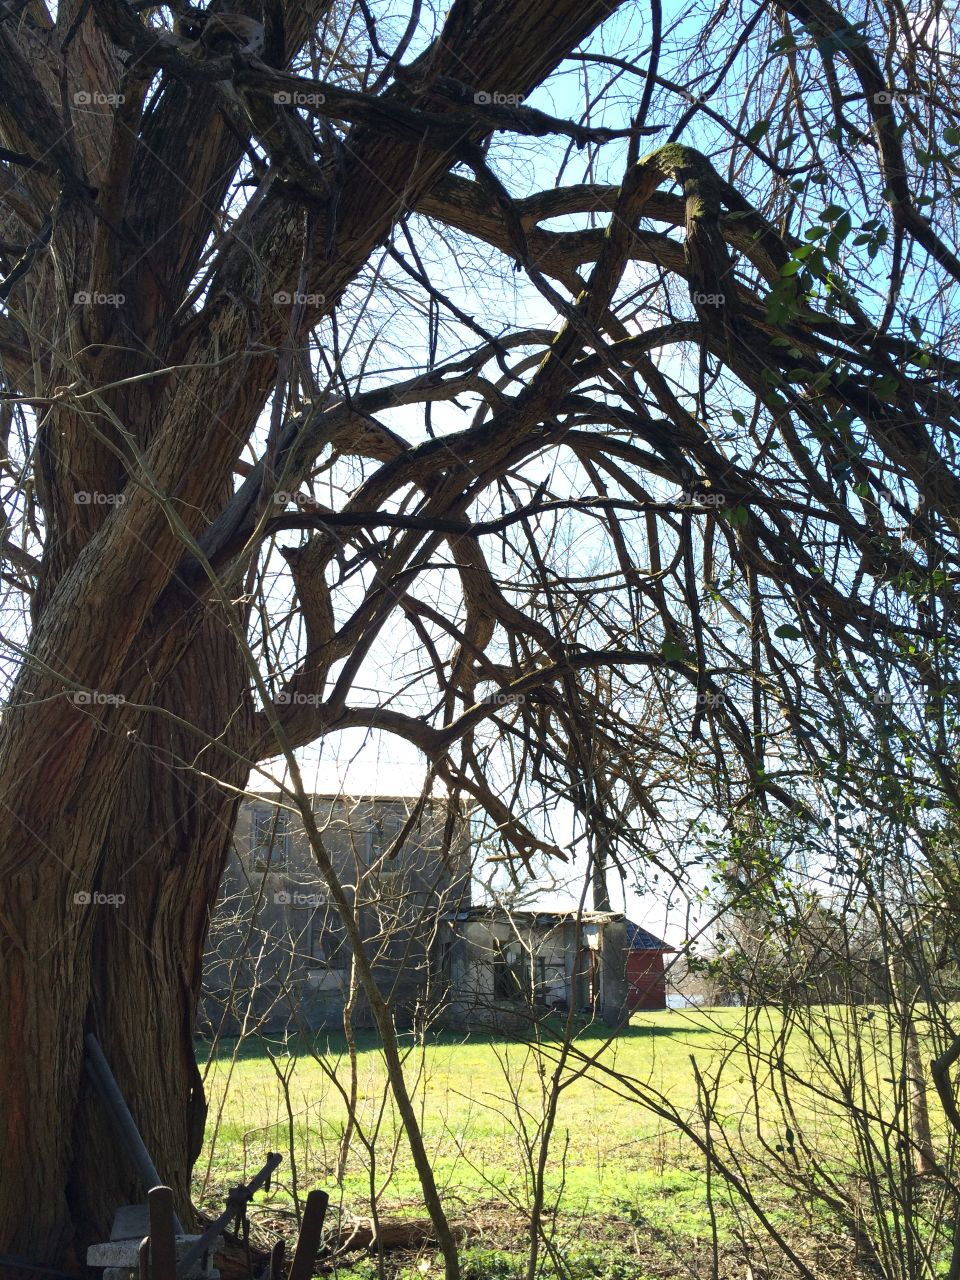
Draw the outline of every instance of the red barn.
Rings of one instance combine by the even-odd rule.
[[[664,955],[677,950],[645,929],[626,920],[626,961],[627,1007],[631,1010],[654,1010],[667,1008]]]

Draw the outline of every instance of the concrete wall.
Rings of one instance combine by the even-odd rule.
[[[508,1031],[521,1028],[550,1007],[594,1012],[613,1025],[622,1019],[626,1006],[626,982],[624,964],[625,925],[616,919],[596,924],[580,923],[573,917],[534,921],[518,917],[512,920],[504,916],[482,916],[452,923],[446,978],[451,989],[446,1019],[451,1025]]]
[[[599,1006],[600,1017],[610,1026],[617,1026],[628,1017],[627,996],[626,957],[626,923],[621,917],[612,919],[604,928],[601,958],[601,988]]]
[[[275,796],[264,794],[242,804],[233,848],[211,927],[206,960],[201,1020],[232,1035],[244,1024],[248,1030],[311,1029],[340,1025],[350,976],[351,954],[344,929],[318,868],[298,814],[279,809]],[[314,811],[322,840],[355,908],[381,990],[390,997],[399,1023],[412,1022],[416,1010],[433,997],[430,982],[439,916],[469,904],[470,872],[466,822],[458,813],[449,831],[447,804],[435,800],[426,809],[393,859],[386,856],[412,811],[412,801],[402,798],[359,799],[314,797]],[[356,1025],[370,1024],[369,1011],[362,993],[357,998]]]

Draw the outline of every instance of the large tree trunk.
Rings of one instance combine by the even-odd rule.
[[[191,1041],[204,935],[246,770],[232,753],[255,742],[244,663],[227,625],[189,595],[209,588],[193,539],[222,573],[237,569],[281,461],[297,487],[324,443],[287,421],[262,460],[266,472],[234,495],[233,477],[292,345],[299,347],[399,220],[457,159],[464,135],[479,140],[490,127],[480,119],[442,147],[365,123],[350,129],[349,147],[326,140],[322,166],[288,153],[279,103],[265,117],[263,93],[230,116],[212,83],[197,84],[195,59],[182,59],[141,113],[147,88],[172,53],[143,50],[144,30],[123,4],[69,0],[51,25],[42,7],[0,27],[0,142],[27,163],[0,232],[5,244],[32,246],[10,287],[13,310],[26,324],[5,331],[2,377],[31,402],[69,394],[42,411],[31,447],[43,542],[27,657],[0,726],[0,1121],[0,1251],[58,1265],[108,1228],[113,1207],[142,1193],[82,1078],[83,1034],[96,1031],[158,1167],[187,1218],[190,1168],[202,1134],[203,1112]],[[552,5],[453,2],[441,38],[384,95],[388,106],[448,111],[450,76],[526,94],[617,5],[596,0],[556,0]],[[273,183],[236,237],[223,235],[238,159],[248,147],[247,127],[268,129]],[[325,0],[309,0],[286,13],[288,55],[313,34],[329,8]],[[278,300],[302,286],[312,299],[291,333],[291,311]],[[124,702],[76,706],[69,690],[94,690]],[[90,109],[69,115],[69,90],[80,88]],[[213,237],[220,248],[209,280],[204,248]],[[78,904],[75,895],[100,893],[124,901]],[[202,278],[210,290],[202,306],[191,289]],[[311,722],[302,743],[326,729]],[[233,7],[260,13],[253,0]]]
[[[193,734],[156,712],[131,733],[127,760],[116,784],[70,822],[65,840],[99,850],[93,881],[82,884],[53,859],[15,884],[11,916],[20,928],[22,949],[7,935],[0,977],[0,1074],[5,1092],[1,1123],[0,1236],[9,1250],[32,1261],[82,1260],[87,1242],[107,1236],[116,1205],[142,1199],[144,1191],[112,1132],[99,1100],[83,1077],[80,1050],[84,1030],[96,1032],[160,1173],[174,1188],[181,1219],[190,1220],[189,1174],[202,1140],[205,1109],[191,1039],[207,921],[232,836],[237,793],[247,769],[226,750],[208,746],[209,738],[223,734],[225,746],[239,750],[249,729],[245,674],[239,651],[223,620],[211,615],[190,635],[165,636],[187,646],[155,702],[200,729]],[[122,903],[76,904],[75,893],[122,895]]]

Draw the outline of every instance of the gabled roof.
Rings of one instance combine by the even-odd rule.
[[[496,906],[478,904],[445,914],[444,919],[449,922],[490,921],[522,923],[535,926],[552,927],[565,923],[579,921],[583,925],[604,924],[624,919],[623,914],[571,909],[554,911],[530,909],[518,909],[510,910]]]
[[[676,948],[625,918],[621,913],[578,910],[547,911],[543,910],[508,910],[496,906],[484,905],[475,905],[446,913],[443,917],[445,922],[452,924],[480,921],[510,922],[534,927],[553,928],[559,925],[578,921],[583,925],[597,924],[602,926],[623,920],[625,927],[626,940],[625,949],[631,951],[677,952]]]
[[[677,950],[642,927],[626,920],[626,949],[632,951],[652,951],[671,952]]]

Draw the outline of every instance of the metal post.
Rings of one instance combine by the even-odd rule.
[[[321,1190],[313,1190],[308,1194],[296,1248],[287,1280],[309,1280],[313,1275],[314,1264],[321,1241],[322,1230],[329,1199],[328,1194]]]
[[[156,1169],[95,1035],[89,1032],[85,1038],[86,1052],[85,1068],[113,1122],[118,1137],[143,1184],[145,1192],[163,1183]],[[183,1235],[183,1227],[174,1214],[175,1232]]]

